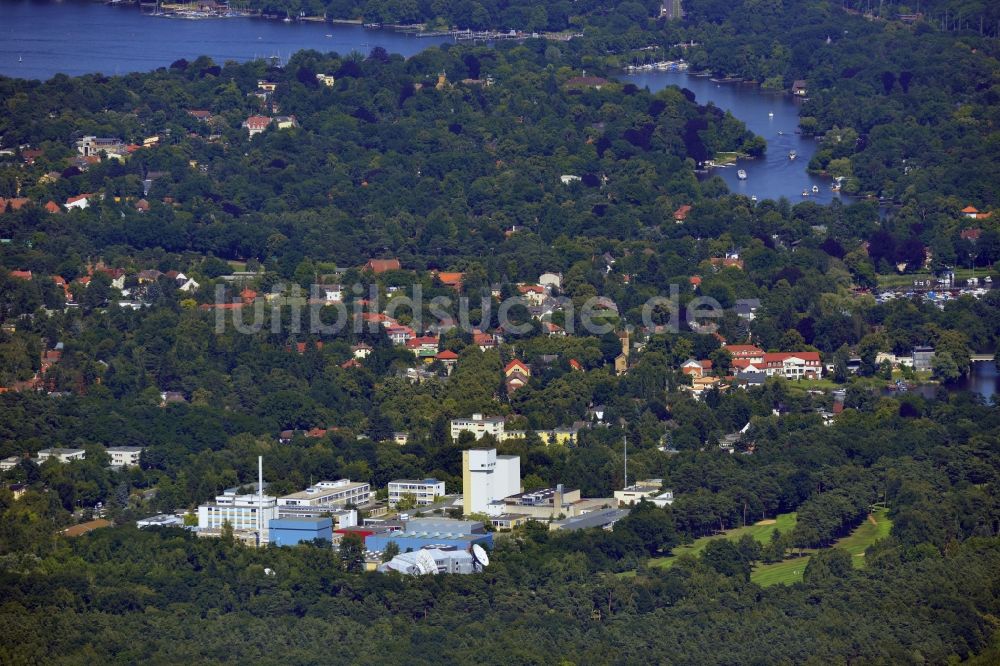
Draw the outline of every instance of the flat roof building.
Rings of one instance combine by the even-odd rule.
[[[471,432],[477,441],[488,434],[493,436],[499,441],[504,439],[505,421],[503,417],[485,417],[480,413],[474,413],[471,418],[464,418],[454,419],[450,421],[451,436],[453,440],[457,440],[463,431]]]
[[[140,463],[140,457],[144,447],[126,446],[114,446],[112,447],[107,447],[107,452],[110,458],[109,466],[114,468],[129,467],[138,467]]]
[[[294,517],[296,518],[278,518],[269,520],[269,543],[279,546],[285,546],[296,545],[300,543],[308,543],[320,539],[328,544],[332,544],[332,521],[330,517],[310,518]]]
[[[492,516],[507,514],[519,514],[535,520],[546,520],[577,516],[594,510],[617,506],[617,501],[612,498],[582,498],[578,489],[564,490],[561,484],[555,487],[524,493],[516,494],[490,504],[486,513]]]
[[[337,481],[322,481],[302,491],[284,496],[277,500],[279,507],[343,507],[348,504],[361,505],[368,503],[371,497],[371,485],[366,482],[353,482],[348,479],[341,479]]]
[[[431,478],[420,480],[403,479],[390,481],[388,485],[388,500],[390,505],[394,506],[409,495],[413,497],[417,506],[425,506],[432,505],[437,497],[445,496],[445,482]]]
[[[621,490],[615,491],[614,496],[620,506],[624,506],[637,503],[644,498],[652,498],[659,494],[663,483],[663,479],[646,479],[638,482]]]

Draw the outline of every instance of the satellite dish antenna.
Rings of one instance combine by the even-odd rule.
[[[433,556],[425,550],[418,551],[416,558],[416,564],[422,574],[438,574],[438,569],[437,564]]]
[[[480,544],[473,544],[472,549],[472,554],[474,558],[479,564],[481,569],[489,566],[489,557],[485,549]]]

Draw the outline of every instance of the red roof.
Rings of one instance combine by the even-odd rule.
[[[443,285],[455,287],[461,286],[464,275],[462,272],[438,272],[437,277]]]
[[[29,281],[32,280],[32,272],[29,270],[14,270],[10,272],[10,276],[16,278],[27,280]]]
[[[691,210],[693,206],[685,204],[686,205],[681,205],[678,209],[674,211],[674,219],[678,221],[684,221]]]
[[[690,284],[695,285],[700,285],[702,280],[700,276],[692,276],[689,280]]]
[[[61,208],[54,201],[50,200],[44,206],[44,210],[50,213],[54,214],[58,214],[61,212]]]
[[[392,270],[401,270],[401,265],[398,259],[370,259],[363,268],[363,270],[369,270],[377,274]]]
[[[0,197],[0,213],[6,212],[7,210],[16,211],[28,204],[30,200],[27,198],[22,197],[7,199]]]
[[[341,364],[341,368],[345,369],[356,368],[362,367],[360,363],[356,359],[352,358],[347,361]]]
[[[513,359],[504,369],[504,375],[509,374],[516,370],[521,370],[525,374],[530,375],[530,370],[527,365],[518,359]]]
[[[495,339],[493,335],[488,333],[473,333],[473,339],[474,343],[478,346],[494,346],[496,343]]]
[[[94,195],[90,193],[86,193],[67,198],[66,205],[68,205],[84,199],[88,199]]]
[[[970,205],[961,210],[962,213],[978,213],[979,211],[974,206]]]
[[[798,358],[810,364],[819,364],[820,360],[820,356],[819,352],[807,351],[801,351],[797,352],[764,353],[764,365],[781,364],[786,360],[792,358]]]
[[[449,350],[443,350],[436,355],[437,360],[456,360],[459,358],[458,354],[453,351]]]
[[[244,123],[244,126],[249,129],[260,129],[262,130],[267,128],[271,122],[271,118],[263,116],[256,115],[248,117]]]
[[[583,370],[582,365],[575,359],[570,359],[569,363],[570,367],[574,370]]]
[[[518,285],[518,291],[523,294],[531,292],[532,293],[538,293],[542,294],[545,293],[545,288],[540,285]]]

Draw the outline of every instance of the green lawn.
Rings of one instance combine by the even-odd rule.
[[[877,274],[877,284],[879,288],[907,287],[912,286],[914,280],[936,280],[932,274],[928,273],[902,274],[890,273],[890,274]],[[977,277],[981,280],[992,272],[987,267],[981,266],[974,271],[969,268],[961,268],[955,269],[955,279],[963,281],[973,276]]]
[[[722,534],[703,537],[696,540],[690,544],[676,547],[672,550],[672,555],[667,557],[653,558],[648,561],[648,566],[666,568],[673,565],[679,555],[685,554],[698,555],[706,546],[709,541],[722,538],[737,540],[748,533],[761,543],[768,542],[774,529],[778,529],[783,533],[787,533],[795,527],[796,521],[796,512],[779,515],[773,522],[765,521],[749,526],[729,530]]]
[[[888,517],[886,509],[877,509],[871,514],[877,524],[873,524],[871,520],[867,520],[849,535],[837,541],[833,546],[848,551],[852,556],[852,561],[855,568],[864,568],[864,551],[877,540],[887,537],[891,529],[891,522]],[[789,584],[801,581],[804,571],[809,559],[808,553],[800,557],[796,557],[772,564],[763,564],[756,567],[751,575],[751,581],[763,587],[776,584]]]

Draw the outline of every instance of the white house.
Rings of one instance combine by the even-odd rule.
[[[343,299],[343,293],[341,285],[325,285],[323,289],[325,300],[329,302],[341,302]]]
[[[129,467],[137,467],[140,463],[140,457],[144,447],[126,446],[114,446],[112,447],[107,447],[107,452],[110,458],[109,466],[114,468]]]
[[[85,451],[82,449],[58,448],[41,449],[38,453],[38,464],[54,458],[57,462],[63,463],[67,463],[74,460],[85,460]]]

